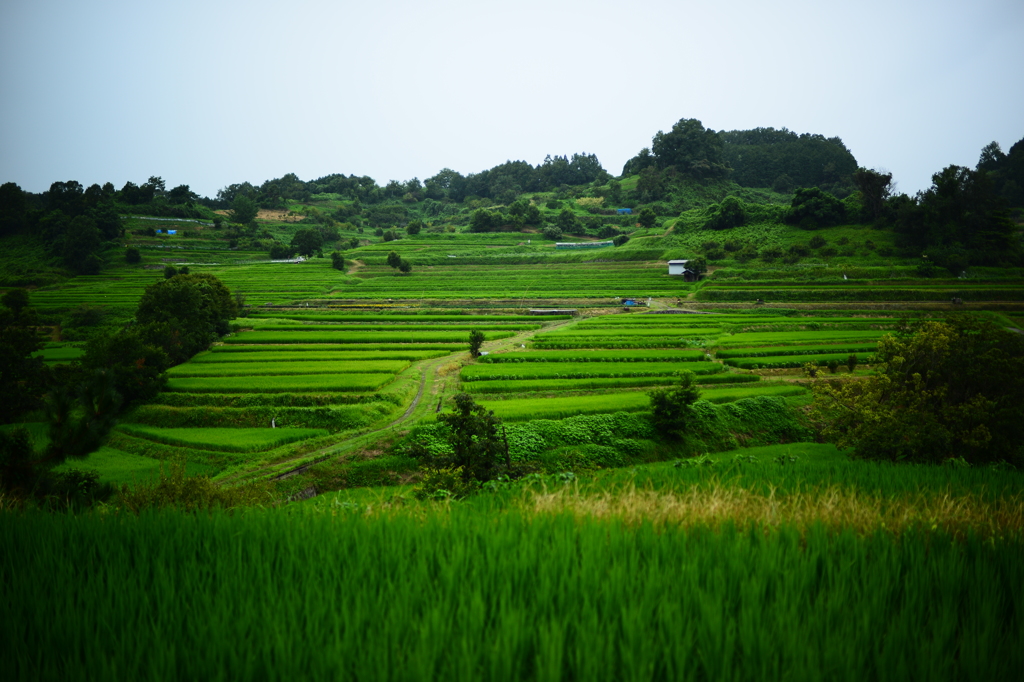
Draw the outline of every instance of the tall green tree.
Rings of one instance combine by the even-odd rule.
[[[852,177],[854,184],[860,192],[864,207],[869,219],[877,221],[882,219],[885,211],[886,203],[891,194],[891,188],[892,174],[859,167]]]
[[[863,380],[832,381],[815,385],[812,415],[824,437],[853,452],[856,457],[897,461],[941,462],[953,458],[962,458],[973,464],[1005,460],[1024,465],[1024,422],[1021,418],[1021,407],[1024,403],[1024,337],[974,317],[960,316],[946,320],[904,325],[898,332],[880,340],[875,356],[875,375]]]
[[[957,275],[965,264],[995,265],[1003,263],[1014,264],[1021,262],[1020,243],[1015,239],[1016,228],[1009,215],[1004,198],[997,193],[991,177],[988,173],[958,166],[950,166],[932,176],[933,185],[911,201],[904,202],[900,208],[895,227],[898,244],[912,255],[927,254],[932,261],[948,268]],[[966,264],[949,255],[964,252]]]
[[[229,219],[233,223],[246,225],[254,221],[258,214],[259,208],[256,202],[249,195],[242,193],[238,193],[234,198],[231,205],[232,207],[228,215]]]
[[[504,467],[509,467],[508,453],[503,438],[497,433],[502,421],[495,416],[493,412],[476,403],[468,393],[459,393],[453,398],[454,411],[438,415],[438,421],[449,427],[449,440],[453,453],[448,462],[439,462],[453,468],[461,467],[463,479],[485,482],[496,477]]]
[[[478,330],[471,330],[469,337],[469,351],[471,356],[475,358],[480,356],[481,352],[480,350],[485,338],[484,334]]]
[[[652,421],[658,433],[668,440],[679,440],[684,436],[692,419],[692,406],[700,398],[700,391],[696,384],[696,377],[692,371],[682,371],[679,376],[679,382],[674,386],[654,389],[648,392],[651,407]]]
[[[319,230],[308,228],[304,228],[297,231],[293,236],[290,245],[299,254],[308,258],[322,249],[324,243],[323,238]]]
[[[228,321],[236,316],[236,305],[229,289],[213,274],[200,273],[196,274],[180,274],[148,286],[140,300],[135,318],[145,329],[140,333],[146,341],[163,348],[172,364],[183,362],[198,352],[207,348],[213,340],[229,331]]]

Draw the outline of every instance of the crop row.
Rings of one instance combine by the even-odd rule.
[[[766,357],[789,355],[804,355],[828,353],[866,353],[873,352],[877,347],[877,343],[854,343],[816,344],[804,346],[798,345],[775,346],[771,347],[761,346],[749,348],[730,348],[717,351],[715,355],[718,359]]]
[[[329,363],[341,361],[414,361],[442,356],[448,354],[447,350],[432,351],[322,350],[316,347],[306,350],[301,350],[288,346],[269,346],[262,350],[247,351],[244,347],[231,346],[232,350],[240,348],[243,352],[213,352],[203,353],[192,358],[189,364],[194,365],[241,363],[257,362],[262,363],[289,362],[298,361],[318,363]]]
[[[602,338],[616,339],[654,337],[705,337],[716,336],[722,333],[722,329],[718,327],[647,327],[632,327],[624,328],[619,325],[607,328],[582,327],[578,325],[573,325],[558,330],[538,333],[534,338],[538,341],[555,341],[564,337],[584,337],[597,339]]]
[[[368,313],[363,314],[319,313],[295,313],[282,311],[280,312],[262,312],[249,314],[249,319],[271,318],[298,320],[364,323],[424,322],[422,323],[439,322],[471,323],[529,322],[536,323],[540,319],[546,321],[571,319],[571,315],[546,316],[542,318],[528,315],[497,315],[415,314],[390,314]]]
[[[795,368],[810,363],[820,366],[824,366],[834,361],[844,365],[850,355],[855,355],[859,364],[870,363],[875,353],[864,353],[807,354],[763,357],[747,357],[726,359],[724,364],[743,369]]]
[[[684,362],[704,360],[706,356],[702,350],[635,350],[631,351],[613,350],[582,350],[569,353],[562,351],[540,351],[498,353],[479,357],[477,361],[487,364],[495,364],[533,362],[595,362],[604,361],[627,362]]]
[[[403,332],[362,332],[340,331],[335,332],[319,330],[315,331],[285,331],[281,332],[263,331],[242,332],[224,339],[226,344],[311,344],[315,343],[336,344],[371,344],[388,343],[392,344],[426,342],[468,342],[468,334],[464,331],[420,331],[411,329]],[[487,331],[482,332],[487,340],[507,338],[515,334],[511,331]]]
[[[159,404],[148,404],[137,407],[131,414],[132,423],[125,428],[134,428],[137,423],[151,426],[185,428],[208,427],[260,428],[260,432],[267,432],[273,424],[279,432],[282,427],[324,429],[331,432],[366,427],[382,418],[392,414],[397,408],[395,404],[384,402],[371,402],[362,404],[326,405],[307,407],[286,407],[275,405],[250,405],[243,407],[233,407],[202,405],[193,405],[177,407]]]
[[[519,380],[476,381],[467,383],[463,388],[466,392],[477,394],[494,393],[515,393],[569,391],[583,391],[670,385],[678,383],[678,378],[674,376],[649,376],[643,377],[608,378]],[[696,382],[701,385],[751,383],[760,381],[762,377],[752,374],[723,373],[711,375],[699,375]]]
[[[265,451],[296,441],[327,435],[327,431],[322,429],[294,428],[212,428],[204,427],[166,428],[135,424],[122,424],[118,428],[128,434],[168,445],[206,450],[243,453]]]
[[[691,361],[682,366],[664,362],[645,362],[623,363],[616,362],[556,363],[506,363],[486,365],[470,365],[462,368],[461,379],[465,382],[496,380],[545,379],[576,379],[654,376],[670,376],[684,369],[699,374],[715,374],[723,371],[723,365],[716,362]]]
[[[221,393],[343,392],[370,391],[377,390],[394,379],[392,374],[355,374],[321,375],[310,375],[243,377],[215,377],[173,378],[168,381],[166,390],[176,392]]]
[[[650,407],[650,399],[646,393],[641,391],[575,396],[570,400],[563,398],[530,398],[489,401],[485,400],[479,402],[498,416],[509,421],[523,421],[537,419],[558,419],[583,414],[592,414],[623,411],[628,412],[643,411]],[[779,385],[761,383],[748,387],[707,389],[701,392],[701,399],[713,402],[730,402],[756,396],[771,396],[780,397],[800,395],[807,391],[801,387],[789,384]]]
[[[410,361],[392,360],[333,361],[302,361],[281,361],[271,362],[187,363],[171,368],[167,373],[169,377],[259,376],[286,375],[375,373],[398,374],[410,365]]]
[[[317,356],[340,352],[358,354],[358,357],[368,357],[368,354],[379,353],[378,359],[405,359],[404,353],[422,354],[424,358],[437,357],[468,348],[466,340],[461,343],[419,343],[375,344],[373,348],[361,348],[357,345],[337,343],[314,343],[310,344],[296,343],[270,343],[248,344],[247,337],[241,341],[227,345],[219,345],[212,347],[210,352],[216,356],[255,353],[309,353]]]
[[[702,347],[715,340],[712,338],[695,337],[691,338],[683,338],[679,336],[665,337],[639,337],[635,338],[625,337],[600,337],[596,338],[587,336],[571,337],[566,336],[550,340],[532,341],[533,348],[550,350],[557,349],[634,349],[685,348]]]
[[[827,330],[823,331],[751,332],[746,332],[723,336],[716,341],[716,346],[741,347],[799,345],[806,345],[828,343],[848,343],[854,341],[866,342],[879,340],[886,332],[875,330]]]
[[[399,325],[378,323],[363,325],[356,325],[348,323],[339,323],[313,322],[306,324],[299,323],[294,324],[260,321],[251,323],[255,331],[299,331],[304,332],[315,331],[319,332],[338,331],[357,333],[388,332],[421,332],[442,331],[450,333],[458,333],[466,337],[472,330],[485,331],[526,331],[540,329],[542,325],[538,323],[531,324],[523,323],[475,324],[460,325],[452,323],[399,324]]]
[[[967,301],[1024,301],[1024,288],[1010,286],[1005,288],[907,289],[901,288],[851,287],[847,289],[772,289],[768,292],[764,289],[721,289],[706,287],[696,293],[697,300],[710,302],[751,301],[758,299],[766,299],[776,302],[831,302],[846,301],[853,302],[900,301],[947,301],[955,297]]]

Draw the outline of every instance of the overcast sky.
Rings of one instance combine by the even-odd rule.
[[[911,193],[929,186],[931,174],[950,164],[975,166],[982,147],[995,139],[1005,151],[1024,136],[1024,0],[866,0],[843,4],[823,0],[615,1],[530,0],[348,1],[180,0],[171,4],[129,0],[1,0],[0,19],[0,183],[12,181],[31,192],[45,191],[53,181],[141,183],[153,174],[212,198],[225,185],[247,181],[257,184],[293,171],[305,181],[333,173],[369,175],[383,185],[391,179],[427,178],[446,166],[467,175],[513,159],[539,165],[547,154],[594,153],[613,175],[659,131],[684,118],[696,118],[715,131],[769,127],[841,137],[862,166],[891,171],[900,191]]]

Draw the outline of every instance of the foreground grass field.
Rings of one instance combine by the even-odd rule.
[[[7,615],[0,623],[8,679],[249,679],[340,678],[371,680],[874,679],[1009,680],[1024,667],[1024,515],[1020,473],[947,467],[898,467],[850,461],[829,446],[799,444],[727,452],[704,463],[670,463],[571,477],[540,477],[459,502],[416,502],[396,489],[345,492],[277,510],[191,515],[173,512],[68,516],[36,513],[0,514],[0,597]]]

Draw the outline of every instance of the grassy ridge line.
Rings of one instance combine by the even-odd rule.
[[[441,331],[450,332],[459,331],[467,336],[472,330],[487,331],[520,331],[540,329],[542,324],[509,323],[489,324],[477,324],[473,323],[462,325],[452,323],[402,324],[374,324],[356,325],[345,323],[312,322],[291,324],[279,323],[275,320],[267,323],[260,321],[250,323],[254,331],[263,331],[332,332],[336,331],[361,333],[384,332],[404,332],[408,331],[425,332],[434,332]]]
[[[812,363],[822,367],[832,360],[844,365],[850,355],[855,355],[859,364],[869,363],[874,356],[874,352],[864,353],[843,353],[821,354],[803,354],[784,356],[750,357],[724,359],[724,364],[742,369],[787,368],[800,367],[807,363]]]
[[[455,322],[466,323],[531,322],[572,319],[567,315],[537,317],[528,315],[495,315],[415,314],[392,314],[376,313],[354,314],[295,314],[284,312],[254,313],[249,315],[249,319],[275,318],[280,319],[369,323],[382,323],[406,321],[411,322]]]
[[[244,332],[224,339],[224,344],[311,344],[315,343],[334,344],[356,344],[385,343],[389,344],[435,342],[464,342],[468,344],[468,333],[439,331],[369,332],[335,332],[319,330],[315,331],[273,332],[262,332],[258,331]],[[512,337],[513,332],[484,331],[485,338],[489,340]]]
[[[356,429],[369,426],[394,413],[399,408],[393,403],[379,401],[364,403],[302,407],[279,406],[272,404],[240,408],[217,405],[175,406],[151,404],[136,407],[128,417],[131,424],[176,428],[211,427],[251,428],[267,428],[276,422],[277,427],[317,429],[325,429],[333,433],[340,431]]]
[[[721,363],[691,361],[678,365],[666,362],[597,362],[575,363],[566,362],[550,363],[503,363],[465,366],[461,372],[461,379],[465,382],[500,380],[559,378],[567,379],[602,378],[673,375],[684,369],[699,374],[715,374],[725,370]]]
[[[692,337],[686,338],[679,336],[655,337],[632,337],[628,336],[608,337],[568,336],[559,338],[533,341],[532,347],[540,350],[613,349],[649,349],[658,348],[662,349],[702,347],[713,342],[715,338]]]
[[[628,362],[688,362],[705,360],[706,354],[701,350],[599,350],[555,351],[533,350],[526,352],[518,351],[488,355],[477,358],[477,362],[487,364],[500,364],[526,362],[580,362],[603,361]]]
[[[462,387],[464,391],[474,394],[493,393],[516,393],[597,390],[678,384],[678,379],[673,376],[649,376],[632,378],[597,378],[562,380],[505,380],[468,382]],[[700,375],[697,379],[697,384],[704,385],[726,383],[752,383],[760,381],[761,377],[757,375],[732,373],[723,373],[712,375]]]
[[[824,353],[832,352],[839,353],[866,353],[875,351],[878,345],[874,343],[841,343],[798,346],[789,345],[785,346],[740,348],[719,350],[715,353],[715,357],[721,359],[735,358],[766,357],[785,355],[794,355]]]
[[[645,392],[632,391],[623,393],[612,393],[596,395],[574,396],[570,401],[563,398],[533,398],[490,401],[484,400],[477,401],[503,419],[510,421],[524,421],[534,419],[557,419],[584,414],[593,414],[622,411],[631,412],[647,410],[650,406],[650,400]],[[701,399],[716,403],[731,402],[745,398],[765,395],[779,397],[801,395],[807,391],[801,387],[787,384],[783,386],[760,384],[750,387],[705,389],[701,391]]]
[[[246,352],[244,347],[232,347],[233,352],[213,352],[203,353],[192,358],[189,364],[211,364],[211,365],[254,362],[267,363],[296,361],[324,363],[352,361],[415,361],[447,355],[450,351],[404,351],[344,350],[340,351],[322,350],[318,347],[296,349],[289,346],[275,346],[257,351]],[[306,352],[310,350],[319,351],[314,353]]]
[[[238,343],[226,344],[213,346],[209,351],[215,355],[241,353],[277,353],[308,352],[325,353],[342,352],[360,357],[372,358],[376,354],[382,354],[376,359],[407,359],[401,355],[384,355],[394,351],[403,352],[416,352],[426,358],[439,357],[468,348],[468,336],[467,342],[458,344],[444,343],[404,343],[392,344],[388,343],[376,344],[372,349],[361,348],[357,345],[321,343],[316,344],[282,343],[250,344],[244,340]]]
[[[167,382],[166,390],[174,392],[217,393],[265,393],[335,391],[341,392],[362,391],[374,391],[391,382],[394,377],[389,374],[341,374],[337,375],[304,375],[282,376],[172,378]]]
[[[767,298],[774,302],[868,302],[883,301],[904,302],[927,301],[949,301],[953,296],[968,301],[1024,301],[1024,289],[1012,285],[1001,289],[993,288],[904,289],[859,287],[847,290],[825,289],[758,289],[730,290],[703,288],[694,294],[698,301],[714,302],[737,301],[752,301],[759,298]]]
[[[292,442],[327,435],[327,431],[323,429],[293,428],[221,428],[199,427],[173,428],[157,427],[138,424],[123,424],[118,427],[130,435],[168,445],[225,452],[241,453],[258,452],[273,449]]]
[[[681,327],[653,327],[648,326],[638,327],[627,327],[623,325],[616,325],[608,327],[583,327],[579,325],[556,331],[538,333],[534,339],[538,341],[555,341],[564,337],[576,337],[596,339],[606,337],[611,339],[639,337],[706,337],[717,336],[722,333],[721,327],[695,327],[691,326]]]
[[[281,375],[335,374],[356,373],[372,373],[397,374],[410,366],[411,361],[388,360],[332,361],[320,359],[312,361],[279,361],[267,363],[262,362],[188,363],[176,366],[167,371],[168,377],[264,376]],[[292,358],[301,357],[301,352]]]
[[[739,347],[773,346],[780,345],[805,345],[827,343],[849,343],[855,340],[865,342],[876,341],[888,332],[873,330],[828,330],[826,331],[794,331],[772,332],[745,332],[720,337],[716,342],[716,346]]]

